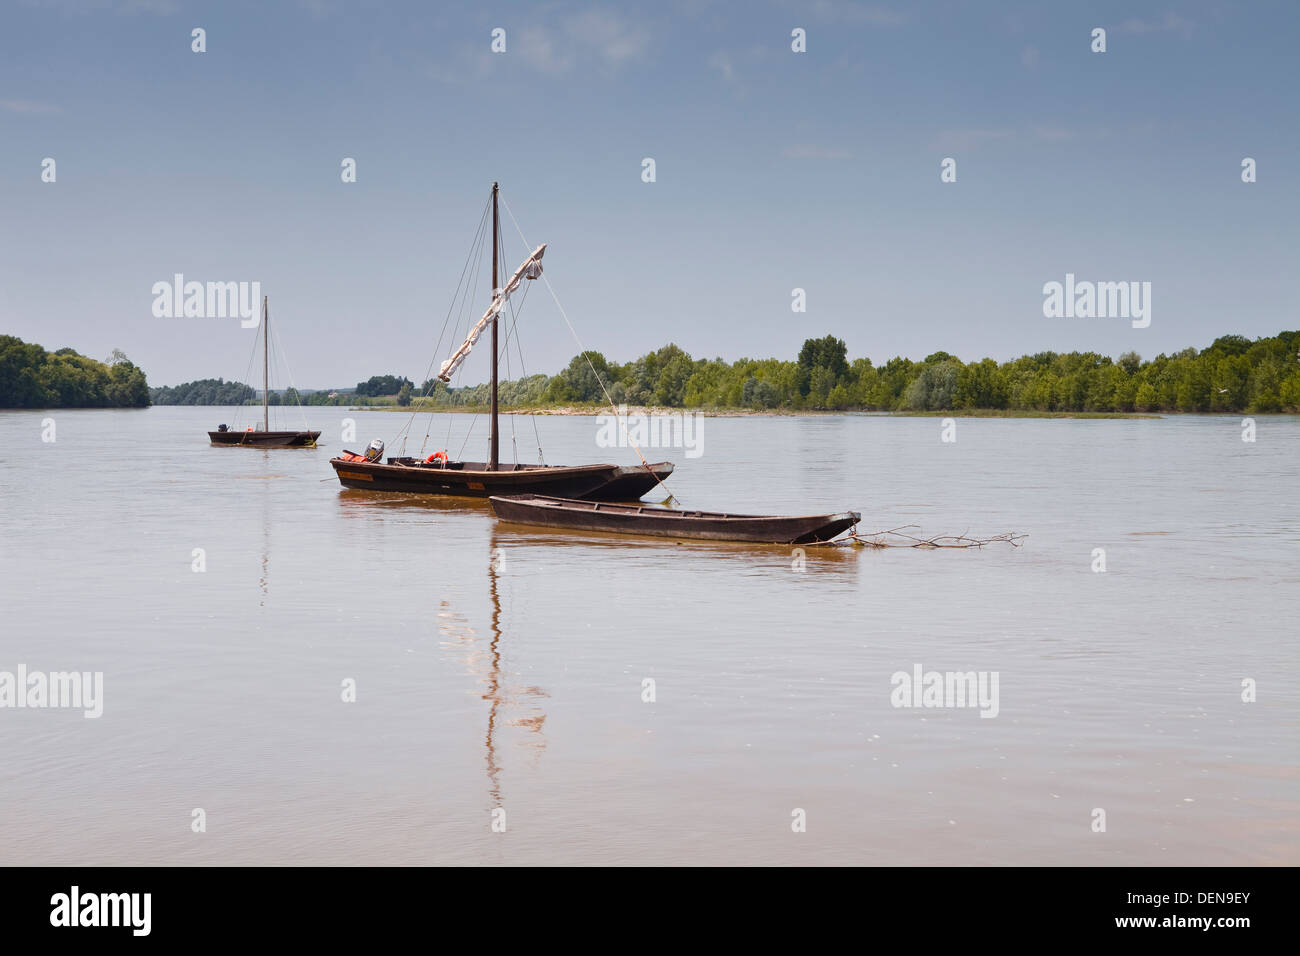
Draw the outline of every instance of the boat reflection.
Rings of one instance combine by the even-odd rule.
[[[269,509],[263,515],[263,544],[261,558],[261,575],[259,579],[259,584],[261,592],[261,598],[258,606],[265,606],[266,598],[269,592],[269,576],[270,524]]]
[[[271,520],[272,509],[271,500],[273,481],[266,480],[263,486],[261,570],[259,581],[261,596],[259,600],[259,607],[264,607],[269,591],[269,563]],[[269,452],[263,451],[264,458],[269,458]],[[278,476],[269,475],[268,479]]]
[[[463,497],[414,494],[403,492],[377,491],[349,488],[341,488],[338,495],[340,503],[344,506],[346,517],[350,508],[354,514],[363,510],[371,513],[375,509],[389,508],[460,514],[479,514],[492,515],[492,508],[487,499]]]
[[[505,665],[500,594],[500,580],[506,569],[506,557],[495,536],[491,535],[488,567],[488,588],[491,605],[488,636],[485,641],[464,615],[454,610],[448,600],[441,600],[438,615],[443,647],[461,655],[468,674],[477,678],[481,689],[480,697],[489,704],[484,736],[485,760],[492,808],[503,806],[501,779],[503,768],[502,752],[505,743],[512,742],[531,752],[535,760],[545,749],[547,742],[544,732],[546,716],[539,703],[550,695],[539,687],[520,684]],[[520,730],[522,734],[511,734],[510,730]]]
[[[858,568],[859,548],[813,544],[795,545],[665,538],[653,536],[551,528],[498,521],[493,537],[508,544],[521,546],[576,547],[592,549],[617,549],[635,557],[650,557],[656,552],[682,555],[717,556],[766,566],[774,563],[790,565],[797,558],[804,560],[809,569],[855,574]]]
[[[861,548],[812,544],[797,545],[684,539],[555,528],[511,523],[498,519],[487,499],[434,496],[352,489],[343,489],[339,493],[345,516],[375,518],[389,508],[409,514],[424,513],[461,516],[481,516],[489,524],[494,549],[500,544],[554,548],[617,549],[630,561],[652,560],[665,554],[724,557],[759,570],[781,567],[791,569],[800,563],[806,570],[855,577],[859,572]]]

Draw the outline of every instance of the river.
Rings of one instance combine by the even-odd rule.
[[[102,716],[72,709],[0,707],[0,861],[9,864],[1297,864],[1300,545],[1300,418],[1261,415],[1248,442],[1239,416],[1106,420],[957,419],[948,442],[941,418],[866,416],[707,418],[698,450],[646,449],[647,458],[676,461],[671,491],[688,507],[771,514],[860,510],[864,532],[916,524],[925,534],[1026,532],[1023,545],[961,550],[777,548],[554,533],[498,523],[484,503],[341,490],[328,464],[348,417],[356,421],[355,450],[405,423],[403,414],[311,407],[306,419],[325,433],[318,450],[211,448],[203,432],[231,416],[225,409],[160,407],[143,410],[0,412],[0,569],[4,598],[0,671],[103,672]],[[997,707],[897,707],[896,675],[935,671],[997,675]],[[542,417],[535,420],[550,463],[636,462],[632,450],[599,448],[592,417]],[[471,416],[419,417],[408,451],[460,450]],[[537,461],[532,422],[504,421],[503,457]],[[464,455],[483,455],[487,429],[480,418]]]

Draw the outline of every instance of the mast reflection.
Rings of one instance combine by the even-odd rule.
[[[505,667],[501,603],[501,579],[506,573],[506,557],[494,532],[490,537],[490,551],[488,563],[488,588],[490,600],[489,633],[485,642],[463,615],[453,610],[449,601],[442,600],[439,613],[439,627],[444,639],[444,646],[462,651],[467,673],[478,678],[482,691],[480,698],[488,703],[488,714],[483,738],[489,795],[493,808],[503,806],[501,783],[508,743],[512,740],[539,756],[546,746],[544,727],[546,716],[538,703],[549,695],[539,687],[520,685]],[[522,730],[527,733],[511,735],[510,729]]]

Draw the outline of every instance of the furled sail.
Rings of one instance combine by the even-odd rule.
[[[517,290],[524,278],[534,279],[540,276],[542,271],[541,261],[546,247],[545,242],[535,250],[516,271],[508,282],[497,291],[490,306],[483,316],[471,329],[465,341],[453,355],[443,362],[438,377],[442,382],[450,382],[452,375],[468,355],[490,321],[499,314],[512,293]]]

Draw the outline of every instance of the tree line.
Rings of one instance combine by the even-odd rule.
[[[1239,335],[1224,335],[1202,350],[1191,348],[1145,360],[1130,350],[1113,359],[1094,352],[1041,352],[1000,363],[989,357],[968,363],[942,350],[917,361],[897,356],[877,366],[869,358],[848,359],[846,343],[832,335],[806,340],[795,360],[743,358],[729,363],[720,358],[697,360],[673,343],[621,365],[596,352],[580,353],[557,376],[539,374],[499,383],[499,401],[504,408],[613,403],[664,407],[802,411],[809,410],[928,411],[997,410],[1033,412],[1300,412],[1300,332],[1291,331],[1253,340]],[[382,374],[359,384],[355,392],[272,395],[273,402],[321,405],[408,405],[480,409],[491,402],[488,383],[454,388],[431,378],[416,389],[407,377]]]
[[[149,390],[154,405],[261,405],[262,390],[241,382],[217,378],[197,380],[174,386],[165,386]],[[363,394],[348,390],[338,392],[318,391],[303,393],[292,387],[281,390],[270,390],[267,398],[268,404],[275,406],[311,405],[320,406],[391,405],[395,400],[393,395],[368,391]],[[410,404],[411,386],[410,380],[400,379],[401,383],[396,398],[399,405],[404,394]]]
[[[513,406],[606,403],[692,408],[790,410],[958,411],[979,409],[1038,412],[1263,412],[1300,411],[1300,331],[1251,340],[1239,335],[1223,335],[1202,351],[1191,348],[1146,360],[1129,351],[1115,359],[1092,352],[1042,352],[999,363],[990,357],[969,363],[941,350],[918,362],[897,356],[876,367],[869,358],[848,359],[845,342],[831,335],[805,341],[797,359],[695,359],[673,343],[623,365],[592,351],[577,356],[557,376],[536,375],[500,385],[500,403]],[[487,384],[453,389],[433,380],[420,389],[434,405],[481,406],[489,401]]]
[[[251,386],[236,381],[226,382],[222,378],[198,380],[175,386],[168,386],[152,389],[151,396],[153,403],[159,405],[226,405],[243,404],[251,400],[256,396],[260,402],[260,393],[256,393]]]
[[[106,363],[81,355],[69,347],[49,352],[39,345],[25,342],[14,336],[0,335],[0,408],[61,408],[144,407],[150,405],[150,392],[144,372],[133,364],[121,351],[115,349]]]
[[[355,389],[355,394],[359,396],[372,397],[397,395],[405,388],[410,389],[414,385],[408,378],[392,375],[373,376],[365,382],[358,383]]]

